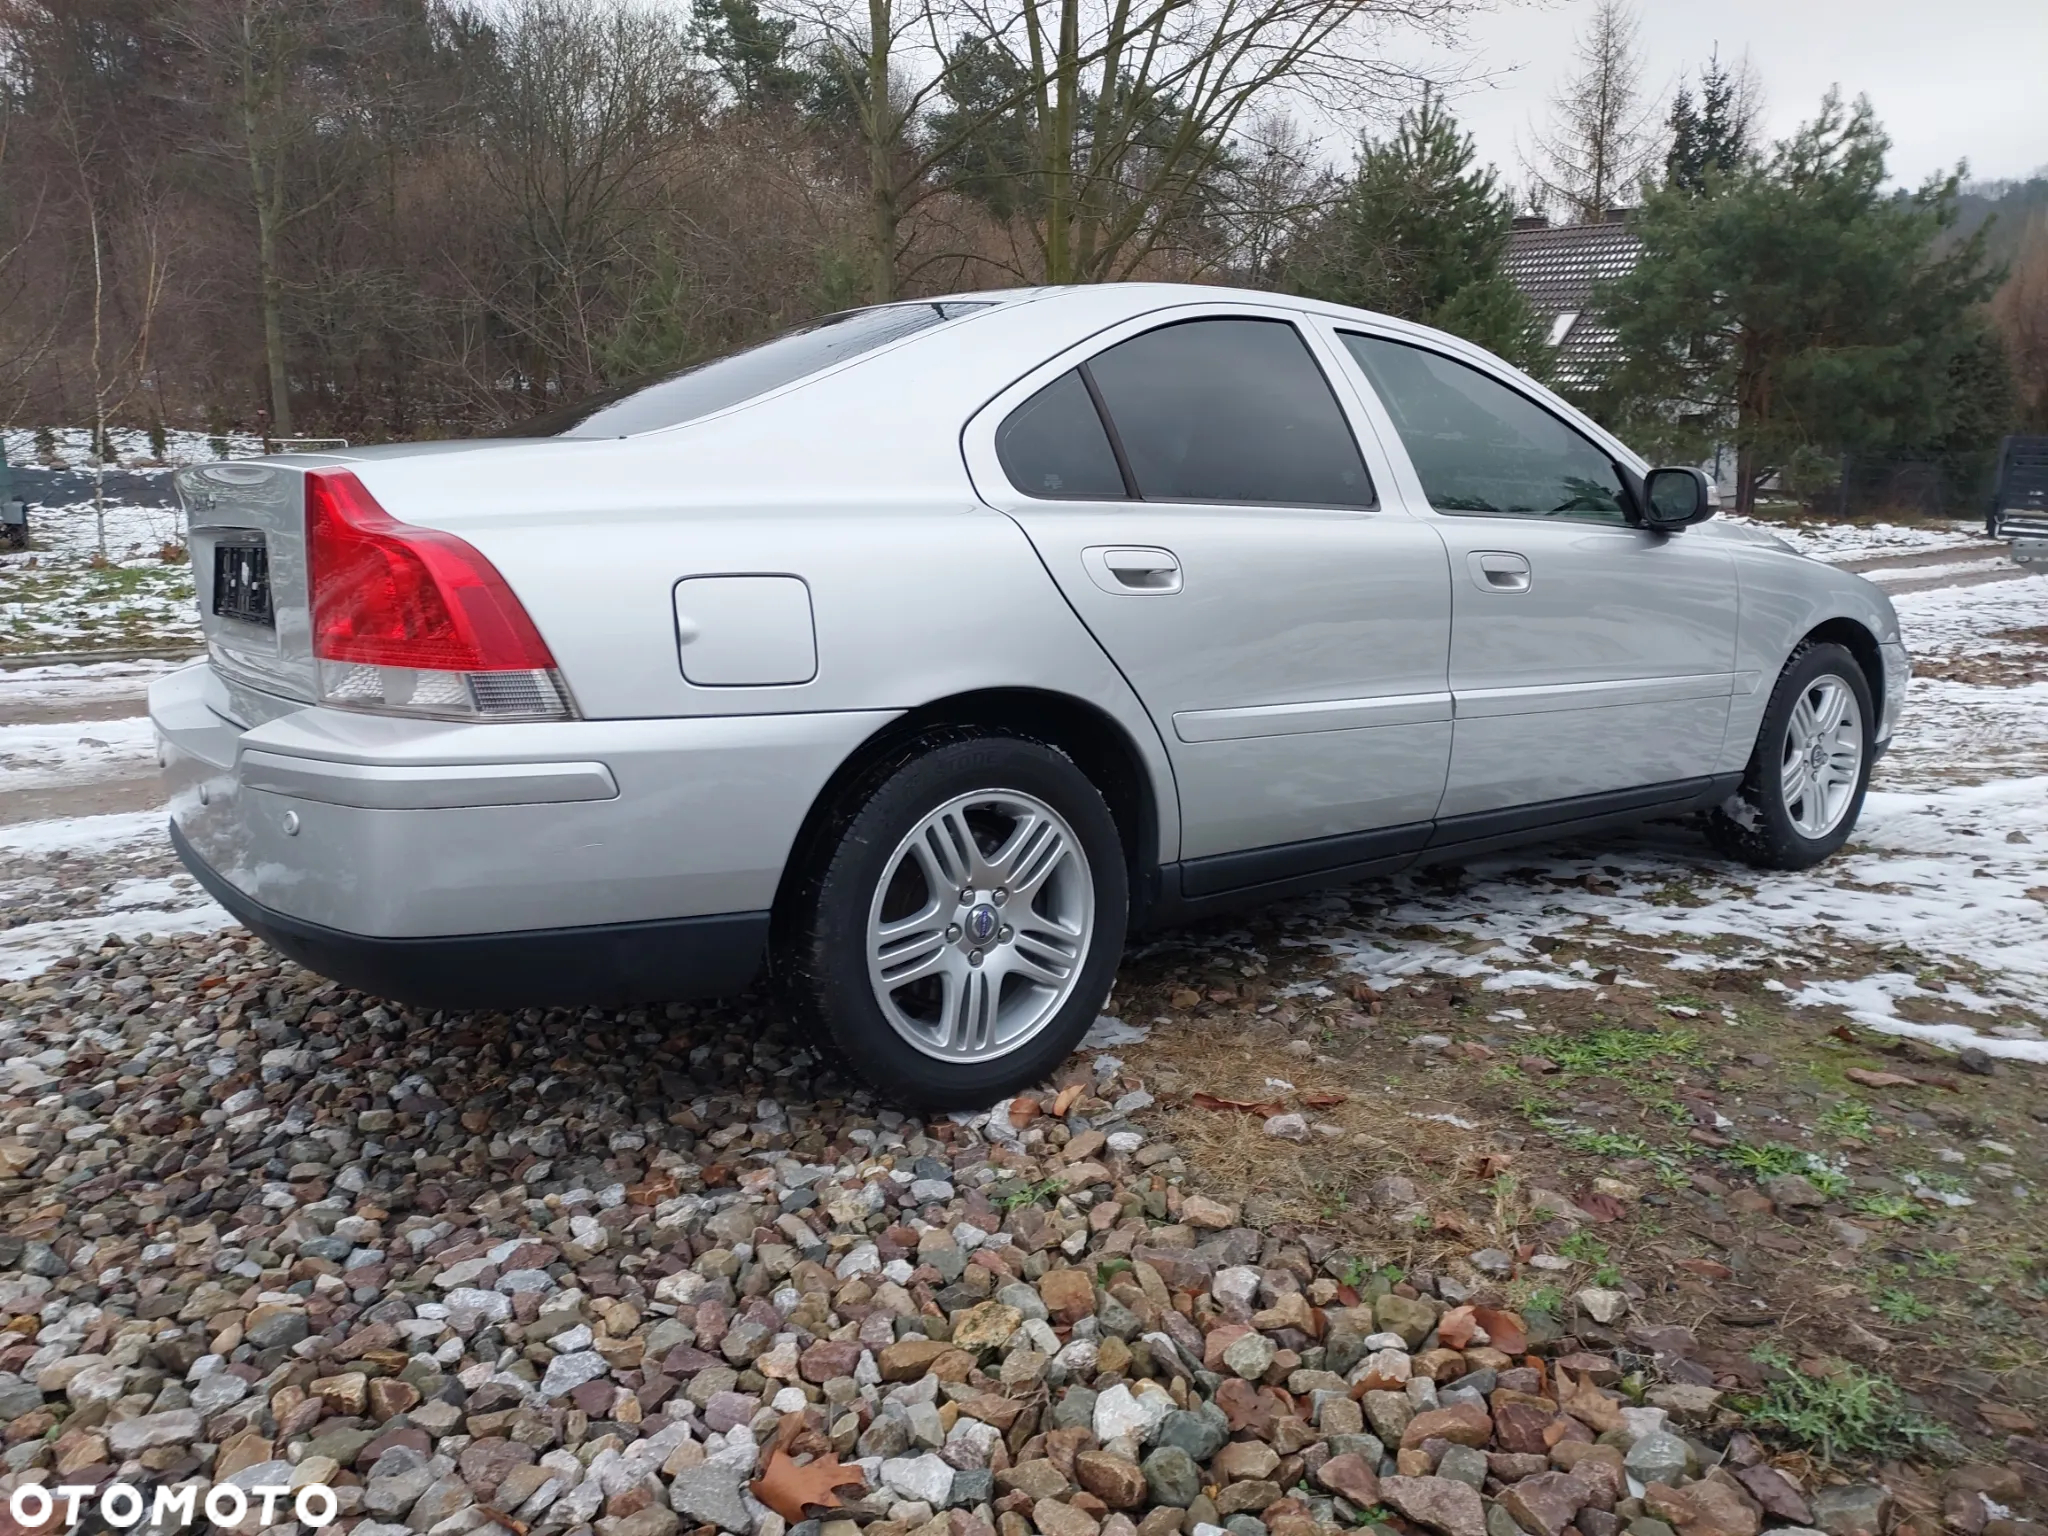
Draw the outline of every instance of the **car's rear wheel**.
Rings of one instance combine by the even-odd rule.
[[[1803,647],[1788,661],[1772,694],[1745,777],[1737,793],[1707,816],[1710,839],[1724,852],[1759,867],[1786,870],[1805,869],[1834,853],[1852,834],[1864,800],[1872,764],[1873,703],[1868,680],[1852,653],[1838,644],[1824,643]]]
[[[1122,949],[1128,896],[1123,853],[1113,818],[1100,792],[1064,753],[1047,744],[1014,736],[945,732],[909,743],[848,788],[793,898],[777,964],[798,1002],[853,1068],[887,1098],[922,1108],[979,1107],[1045,1077],[1075,1047],[1107,995]]]

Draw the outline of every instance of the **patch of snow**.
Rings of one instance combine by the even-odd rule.
[[[71,853],[101,853],[139,843],[160,844],[166,835],[166,812],[158,810],[83,817],[48,819],[0,827],[0,854],[38,856],[60,851]]]
[[[78,948],[96,946],[113,934],[132,937],[145,932],[163,935],[208,932],[237,926],[234,917],[202,893],[180,888],[172,879],[150,878],[124,880],[99,897],[99,910],[84,916],[23,924],[0,932],[0,979],[18,979],[36,975]]]
[[[1981,520],[1923,525],[1838,523],[1834,522],[1783,522],[1767,519],[1745,519],[1724,513],[1724,520],[1737,526],[1753,528],[1782,539],[1803,554],[1829,563],[1989,544]]]
[[[0,726],[0,791],[60,787],[98,780],[140,776],[154,768],[156,732],[146,715],[125,718],[57,723],[28,723]]]
[[[1108,1015],[1100,1015],[1083,1037],[1077,1049],[1098,1049],[1137,1044],[1149,1038],[1150,1026],[1132,1024]]]

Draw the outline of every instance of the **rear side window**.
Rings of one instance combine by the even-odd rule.
[[[1616,524],[1628,523],[1629,493],[1610,455],[1544,408],[1478,369],[1426,349],[1354,333],[1342,333],[1342,340],[1383,401],[1432,507],[1440,512],[1553,517]]]
[[[626,436],[681,425],[735,405],[987,305],[981,301],[892,304],[833,315],[753,347],[657,379],[635,383],[511,428],[500,436],[597,438]]]
[[[1362,456],[1326,380],[1296,328],[1284,321],[1234,317],[1181,321],[1120,343],[1086,364],[1141,497],[1153,500],[1363,508],[1374,504],[1373,489]]]
[[[1127,495],[1124,481],[1104,426],[1078,370],[1074,369],[1042,388],[1007,416],[995,435],[998,459],[1011,484],[1028,496],[1049,499],[1123,499]]]

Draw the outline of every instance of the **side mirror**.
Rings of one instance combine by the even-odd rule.
[[[1662,531],[1671,531],[1704,521],[1718,509],[1718,499],[1714,486],[1702,470],[1685,467],[1661,467],[1652,470],[1646,478],[1644,520],[1648,527]]]

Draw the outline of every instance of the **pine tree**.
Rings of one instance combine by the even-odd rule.
[[[752,112],[793,104],[806,94],[812,84],[811,76],[794,62],[796,22],[764,13],[758,0],[695,0],[692,12],[697,45],[712,64],[742,110]]]
[[[1743,101],[1743,83],[1737,74],[1722,66],[1716,53],[1701,73],[1699,106],[1695,108],[1690,92],[1682,85],[1677,90],[1667,122],[1672,137],[1665,161],[1666,185],[1695,197],[1706,192],[1710,175],[1734,172],[1751,155],[1749,115]]]
[[[1960,172],[1899,196],[1885,188],[1887,140],[1865,100],[1849,109],[1831,91],[1818,116],[1762,159],[1708,178],[1701,196],[1674,185],[1655,191],[1634,222],[1644,248],[1638,267],[1598,298],[1619,329],[1624,362],[1605,387],[1606,398],[1634,404],[1607,413],[1666,456],[1697,459],[1718,445],[1733,445],[1738,459],[1738,510],[1751,510],[1758,485],[1772,473],[1810,482],[1842,453],[1882,453],[1940,440],[1949,451],[1963,446],[1949,435],[1971,412],[1960,409],[1957,388],[1979,391],[1982,369],[1964,356],[1982,344],[1979,308],[1996,278],[1984,258],[1982,233],[1953,240]]]
[[[1525,300],[1501,270],[1513,225],[1513,204],[1491,168],[1477,163],[1475,144],[1439,99],[1426,97],[1420,107],[1404,115],[1391,139],[1364,145],[1356,172],[1289,277],[1288,287],[1305,294],[1451,330],[1526,367],[1541,366],[1543,350],[1533,337],[1533,316]]]

